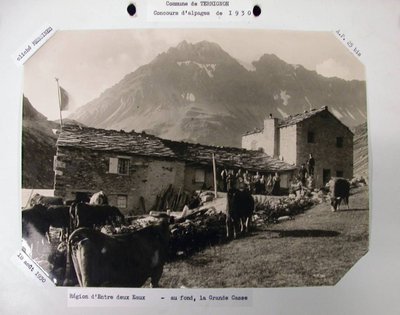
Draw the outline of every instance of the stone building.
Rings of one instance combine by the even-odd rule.
[[[78,193],[91,194],[101,189],[107,194],[110,204],[118,207],[124,212],[142,212],[144,207],[147,211],[152,208],[159,193],[172,184],[175,188],[191,192],[195,190],[213,188],[213,178],[212,155],[214,153],[218,172],[224,167],[235,170],[242,169],[251,172],[270,173],[280,171],[282,186],[287,188],[295,167],[279,160],[275,159],[260,151],[251,151],[239,148],[217,147],[166,140],[144,133],[129,132],[98,129],[70,125],[64,126],[57,142],[57,152],[54,160],[55,180],[55,195],[73,200]]]
[[[326,106],[319,109],[313,109],[309,111],[282,119],[270,117],[265,119],[263,129],[257,129],[242,136],[242,148],[250,150],[262,150],[267,154],[273,157],[278,158],[290,164],[295,164],[298,168],[302,163],[306,164],[311,152],[316,162],[314,172],[315,182],[318,187],[322,186],[332,177],[343,177],[351,179],[353,175],[353,132],[331,113]]]

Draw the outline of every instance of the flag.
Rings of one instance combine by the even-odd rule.
[[[69,102],[69,97],[67,92],[63,87],[59,86],[60,100],[60,110],[63,111],[68,110]]]

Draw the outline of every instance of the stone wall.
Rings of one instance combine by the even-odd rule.
[[[323,185],[323,170],[330,170],[331,176],[336,176],[336,172],[340,171],[343,172],[343,177],[351,179],[353,175],[353,135],[350,130],[346,127],[328,111],[324,111],[308,119],[303,121],[298,124],[296,133],[297,143],[296,164],[300,166],[302,163],[306,163],[311,152],[316,162],[315,171],[315,178],[316,186],[319,187]],[[308,143],[308,132],[314,132],[314,143]],[[343,147],[337,147],[337,137],[343,137]]]
[[[259,150],[261,147],[265,153],[265,149],[267,145],[267,141],[262,131],[257,133],[254,133],[242,136],[242,148],[249,150]]]
[[[281,158],[282,156],[284,162],[291,164],[296,164],[297,152],[297,138],[296,125],[292,125],[285,127],[279,128],[280,132],[279,134],[280,140],[280,147],[279,154]]]
[[[55,176],[55,195],[64,197],[66,199],[74,199],[76,192],[85,192],[94,193],[101,189],[106,193],[109,198],[109,203],[116,207],[118,195],[127,196],[127,208],[119,209],[125,213],[131,212],[136,213],[143,213],[143,208],[139,198],[143,197],[144,202],[147,213],[154,204],[156,195],[171,184],[178,188],[184,181],[185,167],[184,162],[160,160],[146,157],[134,156],[129,157],[110,152],[85,150],[58,147],[57,152]],[[129,175],[113,174],[109,172],[110,158],[119,158],[117,157],[129,158]]]
[[[272,157],[279,158],[279,144],[280,140],[279,135],[279,128],[277,128],[278,120],[277,118],[268,118],[264,120],[264,128],[261,132],[255,133],[250,134],[242,136],[242,148],[249,150],[257,150],[262,149],[264,153]]]

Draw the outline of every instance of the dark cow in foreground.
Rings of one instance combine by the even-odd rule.
[[[332,211],[335,211],[340,210],[340,205],[343,200],[345,204],[347,204],[348,210],[349,208],[350,183],[349,181],[343,178],[332,178],[328,183],[331,196],[331,203]]]
[[[30,200],[29,205],[30,203],[30,207],[32,207],[36,205],[42,205],[46,207],[48,207],[52,205],[63,205],[63,200],[61,197],[57,197],[45,196],[39,194],[35,194]]]
[[[124,223],[124,217],[118,208],[112,206],[104,205],[92,205],[84,203],[78,203],[71,206],[70,211],[70,215],[73,222],[74,228],[85,227],[92,227],[98,225],[114,224],[119,223]]]
[[[44,242],[49,243],[50,241],[49,231],[50,227],[61,228],[62,232],[60,236],[60,240],[64,236],[69,229],[70,225],[70,216],[69,214],[70,210],[68,206],[51,206],[47,207],[39,203],[31,208],[25,209],[22,212],[22,236],[31,248],[32,254],[34,255],[38,254],[38,250],[40,246],[45,247]]]
[[[36,205],[31,208],[25,209],[22,212],[22,237],[26,242],[30,248],[33,258],[39,254],[39,248],[43,246],[45,242],[49,242],[47,237],[50,224],[49,219],[47,215],[47,208],[42,205]]]
[[[69,231],[71,227],[70,214],[70,207],[68,206],[62,206],[59,205],[55,206],[49,206],[47,209],[47,215],[50,226],[62,229],[61,231],[60,238],[60,242],[63,238],[63,236],[69,234]]]
[[[163,267],[167,257],[168,245],[170,234],[168,222],[163,219],[159,225],[152,225],[132,233],[109,236],[93,229],[83,228],[74,231],[69,238],[69,244],[73,263],[80,286],[85,287],[141,287],[147,280],[150,276],[152,287],[158,287],[161,276],[163,271]]]
[[[233,237],[236,238],[240,234],[248,232],[251,224],[251,219],[254,209],[255,204],[254,199],[249,191],[245,189],[244,190],[238,189],[229,189],[227,195],[226,222],[226,226],[227,238],[232,238],[232,230],[233,232]]]

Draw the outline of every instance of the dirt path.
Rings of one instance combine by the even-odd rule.
[[[263,287],[333,285],[368,251],[368,187],[354,189],[350,198],[350,210],[344,210],[337,212],[332,212],[329,205],[325,203],[316,206],[292,220],[273,225],[265,226],[254,232],[251,236],[208,248],[188,258],[167,264],[161,281],[164,287]]]

